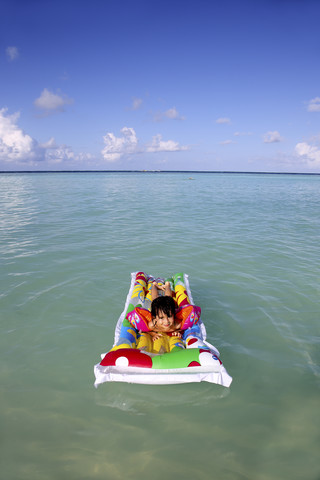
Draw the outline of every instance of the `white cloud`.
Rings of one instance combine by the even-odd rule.
[[[92,157],[88,154],[75,154],[70,146],[63,145],[58,145],[53,137],[46,143],[40,144],[29,135],[25,133],[17,124],[20,115],[19,112],[12,115],[7,115],[7,109],[0,109],[0,110],[0,161],[13,164],[22,164],[36,165],[45,162],[49,163],[74,162],[78,163],[85,160],[90,160]]]
[[[178,142],[172,141],[174,140],[163,141],[160,133],[152,138],[152,142],[146,146],[146,151],[150,153],[159,152],[171,152],[184,151],[189,149],[189,147],[185,146],[180,146]]]
[[[13,61],[17,59],[19,56],[19,52],[17,47],[13,46],[10,46],[6,48],[6,54],[9,60],[9,61]]]
[[[138,98],[134,97],[132,101],[132,110],[138,110],[141,106],[143,102],[144,101],[140,98]]]
[[[265,134],[264,135],[263,139],[264,143],[275,143],[283,141],[283,140],[278,131],[270,131]]]
[[[305,142],[301,142],[296,145],[295,150],[298,156],[302,157],[306,163],[309,167],[320,167],[320,150],[317,146],[311,145]]]
[[[73,151],[70,146],[64,145],[58,145],[52,136],[49,141],[40,145],[40,147],[43,151],[45,160],[51,163],[61,163],[65,161],[75,160],[78,158]]]
[[[174,120],[185,120],[185,117],[181,115],[180,114],[176,108],[177,107],[174,107],[169,109],[164,112],[158,112],[154,114],[154,121],[159,122],[167,119]]]
[[[231,123],[231,119],[227,117],[220,117],[222,118],[218,118],[216,121],[217,124],[229,124]]]
[[[320,112],[320,97],[316,97],[309,101],[308,108],[307,108],[309,112]]]
[[[118,161],[124,155],[136,153],[138,148],[138,140],[135,132],[133,128],[125,127],[121,129],[122,137],[117,137],[112,133],[107,133],[103,138],[105,146],[101,153],[104,159],[110,162]]]
[[[57,148],[57,145],[54,138],[52,136],[49,141],[42,144],[40,144],[40,147],[44,149],[50,149]]]
[[[222,141],[221,140],[220,145],[227,145],[236,143],[232,140],[224,140],[226,141]]]
[[[189,146],[181,146],[179,143],[172,140],[163,141],[161,134],[158,134],[153,137],[151,142],[144,145],[140,145],[135,131],[133,128],[124,127],[121,131],[122,135],[123,136],[117,137],[111,132],[107,133],[103,138],[105,145],[104,149],[101,152],[104,159],[109,162],[114,162],[125,156],[141,153],[174,152],[188,150]]]
[[[73,99],[69,98],[65,95],[61,95],[55,94],[51,92],[45,88],[42,92],[39,98],[34,101],[34,105],[40,110],[41,110],[47,114],[58,112],[64,112],[64,105],[68,105],[73,103]]]
[[[39,150],[37,142],[28,135],[23,132],[22,129],[17,126],[17,121],[20,115],[19,112],[12,115],[7,115],[7,109],[4,108],[0,110],[0,160],[6,162],[35,160],[39,154]]]
[[[45,152],[45,160],[51,163],[60,163],[68,161],[73,161],[78,159],[78,155],[77,157],[71,148],[71,147],[65,145],[61,145],[61,146],[56,145],[54,148],[47,148]]]
[[[62,163],[70,163],[78,165],[84,161],[89,161],[93,158],[91,154],[84,153],[80,153],[76,154],[70,146],[62,144],[63,145],[58,145],[53,137],[49,141],[39,146],[43,149],[44,155],[44,159],[51,164]]]
[[[176,107],[172,107],[174,108],[168,109],[168,110],[164,112],[164,116],[170,119],[174,119],[183,120],[186,118],[182,116],[181,116],[177,110]]]

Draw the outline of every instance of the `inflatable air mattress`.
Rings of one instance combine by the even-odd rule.
[[[150,318],[151,294],[151,289],[153,281],[163,281],[141,272],[133,272],[131,276],[131,283],[124,309],[116,325],[113,348],[107,353],[101,355],[102,361],[94,366],[95,382],[95,387],[105,382],[123,382],[143,384],[173,384],[205,381],[229,387],[232,379],[221,362],[219,351],[212,345],[206,341],[206,329],[200,317],[201,309],[193,304],[193,300],[189,286],[188,275],[179,273],[169,279],[177,307],[176,314],[181,325],[181,339],[162,335],[160,339],[153,341],[148,332],[148,318]]]

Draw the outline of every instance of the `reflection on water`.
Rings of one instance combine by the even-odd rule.
[[[33,195],[34,192],[33,183],[22,177],[17,176],[13,177],[0,175],[0,186],[1,196],[0,203],[1,207],[0,212],[0,228],[11,232],[15,229],[23,227],[30,224],[35,215],[39,214],[38,203],[36,196]]]

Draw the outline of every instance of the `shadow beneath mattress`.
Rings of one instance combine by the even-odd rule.
[[[111,382],[99,386],[95,393],[95,402],[98,406],[107,407],[142,415],[149,413],[151,407],[176,407],[178,398],[179,408],[186,406],[205,406],[226,397],[230,394],[230,389],[218,385],[214,385],[207,382],[172,385],[148,385]]]

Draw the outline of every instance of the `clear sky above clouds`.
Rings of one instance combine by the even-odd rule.
[[[320,2],[316,0],[223,0],[0,0],[0,170],[136,169],[301,172],[320,173]]]

